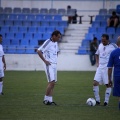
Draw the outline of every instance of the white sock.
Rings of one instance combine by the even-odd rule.
[[[44,101],[47,100],[49,101],[49,96],[44,95],[46,96],[44,96]]]
[[[99,90],[99,86],[93,86],[93,90],[96,101],[100,102]]]
[[[2,93],[3,87],[3,82],[4,81],[0,82],[0,93]]]
[[[105,101],[103,101],[108,103],[109,101],[109,100],[111,93],[111,88],[106,88],[105,95]]]
[[[49,96],[49,101],[52,102],[53,102],[53,100],[52,96]]]

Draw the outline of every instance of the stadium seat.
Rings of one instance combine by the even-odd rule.
[[[87,33],[85,36],[85,40],[92,41],[93,39],[93,33]]]
[[[14,39],[15,35],[13,32],[10,32],[6,33],[6,39]]]
[[[54,16],[53,20],[56,21],[62,21],[62,16],[60,15],[54,15]]]
[[[21,8],[17,7],[13,8],[13,13],[19,14],[23,12],[22,11]]]
[[[31,33],[27,32],[27,34],[26,32],[24,38],[29,40],[32,39],[33,39],[33,33]]]
[[[10,26],[10,32],[14,32],[12,33],[18,32],[18,26]]]
[[[66,21],[59,21],[59,26],[67,27],[68,26],[68,22]]]
[[[57,13],[57,9],[53,8],[50,8],[49,10],[49,14],[52,15],[56,15]]]
[[[116,13],[119,14],[120,14],[120,5],[117,5],[116,8]]]
[[[48,9],[46,8],[41,8],[40,10],[40,14],[48,14]]]
[[[3,7],[0,7],[0,14],[4,12],[4,11]]]
[[[15,33],[15,39],[19,39],[20,40],[24,38],[24,37],[23,33],[19,32],[20,33]]]
[[[38,40],[36,39],[31,39],[30,41],[30,45],[33,45],[38,46]]]
[[[60,15],[65,16],[66,14],[66,10],[61,8],[59,9],[58,10],[58,15]]]
[[[22,20],[14,20],[13,24],[14,22],[14,26],[20,26],[21,28],[22,24]]]
[[[65,27],[63,26],[59,26],[57,27],[56,25],[55,29],[60,31],[62,35],[64,35],[65,29]]]
[[[33,37],[34,41],[35,39],[38,40],[42,40],[42,33],[34,33]]]
[[[112,12],[117,10],[113,8],[112,10],[112,8],[108,10],[108,14],[111,15],[112,15]]]
[[[5,44],[5,46],[9,46],[11,44],[11,40],[9,39],[4,38],[4,40],[2,42],[3,47]]]
[[[18,15],[16,14],[9,14],[8,19],[11,20],[17,20],[18,19]]]
[[[96,33],[98,34],[94,34],[94,38],[95,37],[100,41],[101,41],[102,33]]]
[[[4,9],[4,13],[12,13],[12,8],[10,7],[5,7]]]
[[[50,21],[54,20],[53,19],[53,15],[45,15],[45,20]]]
[[[119,27],[117,28],[116,29],[116,34],[120,34],[120,27]]]
[[[113,40],[117,40],[120,35],[120,33],[117,33],[113,35]]]
[[[41,21],[41,26],[49,26],[49,21]]]
[[[29,46],[29,39],[24,39],[26,38],[20,40],[20,44],[21,46],[24,45]]]
[[[31,21],[37,20],[36,19],[36,15],[32,14],[30,14],[26,16],[26,20]]]
[[[101,21],[100,26],[103,27],[107,27],[107,21]]]
[[[18,39],[11,39],[11,45],[20,45],[20,40]]]
[[[41,26],[37,28],[37,32],[40,33],[45,33],[46,31],[46,27],[45,26]]]
[[[27,16],[26,14],[18,14],[18,20],[26,20]]]
[[[55,29],[55,27],[51,26],[50,27],[46,27],[46,32],[48,33],[52,33]]]
[[[38,14],[39,13],[39,9],[37,8],[31,8],[31,13],[34,14]]]
[[[34,20],[33,22],[32,20],[31,26],[36,26],[36,27],[40,26],[40,21],[38,21]]]
[[[5,26],[13,26],[13,20],[6,20],[4,23]]]
[[[35,54],[36,53],[35,50],[35,46],[31,45],[33,46],[26,46],[26,50],[25,53],[28,54]]]
[[[85,49],[87,49],[86,46],[81,46],[78,50],[78,54],[83,54],[81,55],[88,54],[87,50]]]
[[[107,32],[106,30],[107,34],[115,34],[115,28],[111,27],[107,28]]]
[[[97,27],[95,28],[100,27],[100,22],[99,21],[95,21],[93,22],[92,23],[92,27]]]
[[[19,28],[19,32],[24,33],[28,32],[28,27],[24,26],[20,26]]]
[[[51,35],[51,33],[46,33],[48,34],[44,33],[43,34],[43,38],[41,39],[45,40],[50,39]]]
[[[16,52],[16,46],[14,45],[10,45],[9,47],[8,45],[7,52],[9,54],[15,54]]]
[[[45,19],[45,16],[40,14],[38,14],[37,16],[36,14],[36,19],[37,21],[41,21]]]
[[[30,13],[30,8],[23,8],[22,11],[23,14],[27,14]]]
[[[23,26],[31,26],[31,21],[27,20],[24,20],[23,22]]]
[[[26,52],[26,46],[22,45],[23,46],[20,45],[18,46],[16,46],[16,54],[25,54]]]
[[[58,21],[50,21],[49,24],[49,26],[56,26],[57,27],[59,23]]]
[[[97,29],[97,33],[104,34],[106,34],[106,27],[98,27]]]
[[[96,21],[105,21],[105,16],[101,15],[96,15],[95,20]]]
[[[90,27],[88,31],[88,33],[97,33],[97,28],[95,27]]]
[[[108,11],[107,13],[107,9],[100,9],[99,11],[99,15],[107,15]]]
[[[3,26],[4,26],[4,20],[0,20],[0,27]]]
[[[37,32],[37,27],[31,26],[32,27],[28,27],[28,32],[34,33]]]
[[[2,26],[1,28],[1,32],[4,33],[6,33],[10,31],[9,26]]]

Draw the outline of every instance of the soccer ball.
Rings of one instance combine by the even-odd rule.
[[[93,98],[88,98],[86,102],[87,105],[90,106],[95,106],[96,104],[96,100]]]

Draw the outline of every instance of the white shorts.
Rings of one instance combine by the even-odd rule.
[[[47,78],[48,82],[51,82],[55,80],[56,83],[57,81],[57,64],[52,64],[51,62],[51,65],[46,66],[44,63],[45,71]]]
[[[99,68],[99,66],[96,71],[96,73],[94,77],[94,80],[98,82],[100,83],[98,84],[105,84],[103,85],[108,84],[108,68],[107,67],[103,68]]]
[[[4,77],[4,70],[0,68],[0,78]]]

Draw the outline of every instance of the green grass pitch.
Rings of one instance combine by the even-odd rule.
[[[45,106],[43,103],[43,99],[47,82],[46,77],[44,71],[7,71],[5,72],[4,85],[4,95],[0,97],[0,120],[114,120],[120,120],[120,112],[118,109],[118,99],[114,97],[111,94],[109,105],[106,107],[103,106],[104,95],[105,91],[105,86],[100,86],[101,104],[101,106],[99,106],[91,107],[86,105],[86,100],[90,97],[94,97],[93,93],[92,88],[93,79],[95,72],[91,72],[71,71],[70,72],[66,71],[58,71],[58,81],[55,87],[53,100],[59,105],[55,106]]]

